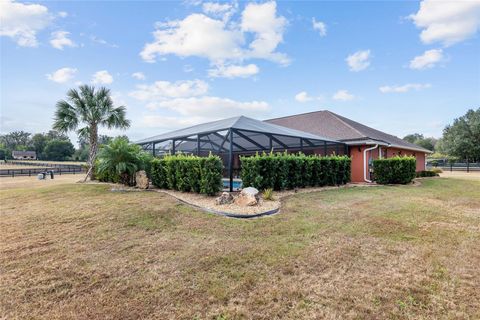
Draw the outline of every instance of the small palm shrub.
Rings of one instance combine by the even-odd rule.
[[[140,170],[145,170],[149,176],[150,174],[150,165],[152,157],[150,154],[142,150],[140,146],[131,143],[126,139],[122,137],[119,137],[112,140],[109,144],[102,146],[98,155],[96,166],[96,171],[95,176],[101,181],[118,183],[119,182],[126,185],[135,185],[135,173]]]
[[[270,201],[274,200],[273,195],[273,189],[271,188],[267,188],[269,189],[265,189],[262,194],[263,199],[266,200]]]

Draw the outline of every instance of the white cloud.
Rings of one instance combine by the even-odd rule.
[[[231,4],[227,3],[206,2],[202,4],[202,9],[205,14],[215,16],[221,17],[225,21],[229,20],[232,15],[233,15],[237,8],[237,4],[235,3]]]
[[[75,47],[77,46],[72,40],[68,38],[70,32],[64,31],[56,31],[51,33],[51,37],[50,44],[55,48],[61,50],[66,46],[71,47]]]
[[[295,100],[302,103],[314,100],[314,98],[308,95],[306,91],[303,91],[295,95]]]
[[[252,32],[255,34],[255,38],[249,45],[251,51],[247,53],[247,57],[259,58],[272,60],[284,65],[288,64],[290,62],[286,54],[275,52],[277,47],[283,40],[283,33],[287,23],[286,17],[281,16],[277,16],[276,9],[276,3],[273,1],[260,4],[249,3],[242,12],[241,27],[242,32]]]
[[[49,25],[52,19],[47,7],[37,4],[25,4],[8,0],[2,0],[0,3],[0,36],[6,36],[12,38],[19,46],[32,47],[38,46],[38,42],[36,36],[37,32],[41,31]]]
[[[425,0],[420,3],[418,12],[409,16],[416,26],[423,29],[420,36],[421,41],[426,44],[438,42],[443,43],[446,47],[462,41],[474,35],[480,29],[480,1],[449,1]]]
[[[184,116],[194,116],[217,119],[234,116],[235,115],[257,116],[270,110],[270,107],[267,102],[261,101],[242,102],[226,98],[210,96],[204,96],[200,97],[178,98],[149,103],[147,107],[152,110],[164,108],[174,111]]]
[[[60,11],[59,13],[58,11],[58,16],[62,18],[64,18],[68,17],[68,13],[64,11]]]
[[[312,26],[314,30],[318,31],[321,37],[322,37],[326,36],[327,32],[327,28],[325,23],[320,21],[316,21],[316,19],[314,18],[312,18]]]
[[[51,74],[47,74],[46,77],[50,80],[59,83],[64,83],[69,81],[74,78],[75,75],[78,69],[74,68],[65,67],[60,69],[59,69],[54,72]]]
[[[418,91],[432,87],[431,86],[431,85],[427,83],[426,84],[414,83],[411,83],[400,86],[383,86],[378,89],[383,93],[405,93],[412,90]]]
[[[136,85],[137,89],[129,94],[132,97],[142,101],[149,101],[153,102],[173,98],[183,98],[203,95],[207,93],[208,89],[208,84],[201,80],[186,80],[184,81],[171,82],[167,81],[157,81],[150,85]]]
[[[266,113],[270,108],[269,103],[262,101],[237,101],[232,99],[212,96],[207,96],[208,88],[208,84],[201,80],[185,80],[175,82],[161,81],[157,81],[150,85],[137,85],[137,90],[129,93],[130,96],[145,103],[147,108],[151,111],[161,109],[172,111],[182,116],[195,118],[197,120],[209,121],[237,115],[257,116]],[[151,121],[158,118],[152,117]]]
[[[176,117],[157,115],[145,115],[143,118],[143,123],[148,127],[158,128],[170,130],[187,127],[190,126],[206,122],[211,120],[200,117]]]
[[[346,61],[350,68],[350,72],[351,71],[357,72],[365,69],[370,65],[369,57],[370,59],[370,50],[365,50],[361,51],[358,51],[350,55],[346,58]]]
[[[102,71],[98,71],[93,75],[92,82],[95,84],[111,84],[113,81],[113,77],[109,72],[105,70],[100,70]]]
[[[239,65],[228,65],[230,66],[219,65],[212,69],[209,69],[209,77],[216,77],[235,78],[237,77],[246,78],[256,74],[259,72],[259,67],[254,64],[250,64],[245,66]]]
[[[131,76],[136,79],[139,80],[145,80],[146,78],[146,76],[141,72],[135,72],[134,74],[133,72]]]
[[[219,64],[227,62],[240,62],[246,59],[257,58],[270,60],[286,65],[289,61],[286,55],[275,51],[278,45],[283,39],[283,34],[287,21],[283,16],[277,16],[275,1],[261,4],[250,3],[245,7],[240,21],[231,22],[217,19],[198,13],[191,14],[182,20],[175,20],[156,24],[156,29],[153,33],[154,41],[146,44],[140,54],[143,60],[154,63],[157,57],[172,54],[182,57],[195,56],[206,58],[213,64]],[[245,39],[251,37],[252,32],[253,40],[246,44]]]
[[[417,69],[421,70],[422,69],[433,68],[437,63],[442,61],[444,59],[443,57],[443,53],[442,49],[431,49],[433,50],[428,50],[423,53],[423,55],[418,56],[411,60],[409,66],[412,69]]]
[[[90,38],[91,41],[95,43],[107,46],[113,48],[117,48],[120,47],[116,44],[107,42],[107,41],[94,35],[91,35]]]
[[[356,97],[352,94],[351,94],[346,90],[338,90],[333,96],[332,98],[335,100],[344,101],[349,101],[354,99]]]
[[[243,37],[240,32],[226,29],[223,21],[213,19],[202,14],[193,14],[188,16],[183,20],[177,20],[165,23],[159,24],[157,29],[153,34],[155,39],[154,42],[147,43],[140,54],[143,59],[148,62],[154,62],[157,55],[162,55],[173,54],[184,57],[189,56],[197,56],[206,58],[212,61],[222,61],[228,59],[236,59],[241,57],[241,52],[240,45],[243,41]]]

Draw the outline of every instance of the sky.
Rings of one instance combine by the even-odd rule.
[[[104,130],[100,133],[112,135],[125,134],[136,140],[195,124],[240,115],[264,119],[320,110],[328,110],[375,128],[401,137],[416,132],[440,138],[444,127],[469,109],[480,107],[480,1],[311,1],[221,2],[199,1],[147,1],[143,2],[117,1],[33,1],[29,2],[0,0],[0,133],[22,130],[34,133],[50,131],[56,102],[65,98],[68,90],[83,84],[110,87],[115,105],[125,105],[132,125],[126,132]],[[77,136],[71,133],[72,142]]]

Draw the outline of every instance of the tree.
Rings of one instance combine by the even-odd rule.
[[[435,150],[435,146],[437,142],[437,139],[430,137],[425,138],[423,134],[415,133],[414,134],[410,134],[404,137],[403,140],[417,145],[423,148],[433,151]]]
[[[126,119],[126,109],[124,106],[114,107],[110,94],[110,90],[103,87],[96,90],[93,86],[81,85],[78,91],[74,89],[69,90],[67,94],[67,100],[61,100],[57,102],[53,128],[64,134],[69,131],[76,131],[79,136],[89,141],[89,155],[87,163],[89,167],[85,181],[88,177],[93,178],[95,161],[98,149],[98,131],[99,127],[127,129],[130,125],[130,121]]]
[[[68,157],[72,156],[75,151],[73,144],[69,141],[63,140],[50,140],[47,144],[44,150],[44,155],[47,160],[62,161],[66,160]]]
[[[47,139],[52,140],[70,140],[66,134],[55,130],[50,130],[46,135]]]
[[[420,140],[418,140],[414,143],[416,144],[421,147],[422,147],[431,151],[434,151],[436,145],[437,139],[436,139],[432,137],[428,137]]]
[[[37,158],[37,159],[41,159],[45,158],[43,153],[46,146],[49,141],[47,136],[45,134],[41,133],[37,133],[32,136],[31,141],[32,147],[35,152],[36,152]]]
[[[424,139],[424,138],[423,134],[415,133],[414,134],[410,134],[404,137],[403,140],[408,141],[406,142],[414,143],[418,140],[420,140]]]
[[[135,173],[139,170],[148,170],[149,164],[153,157],[142,149],[139,145],[129,143],[128,139],[121,137],[117,137],[108,144],[103,146],[100,150],[98,157],[98,165],[97,169],[99,178],[105,181],[120,182],[127,185],[131,185],[135,184]]]
[[[7,134],[3,135],[0,136],[0,143],[2,143],[6,149],[13,150],[17,150],[18,147],[22,146],[26,148],[30,145],[29,144],[31,134],[27,132],[21,131],[14,131]]]
[[[443,150],[450,155],[455,156],[461,159],[469,161],[480,161],[480,107],[477,110],[469,109],[465,115],[454,120],[453,124],[446,127],[443,132],[442,145]]]
[[[56,140],[66,141],[71,142],[67,135],[51,129],[48,133],[40,133],[34,134],[30,140],[29,144],[34,151],[36,151],[37,157],[39,159],[45,159],[47,160],[44,154],[44,150],[49,141]]]

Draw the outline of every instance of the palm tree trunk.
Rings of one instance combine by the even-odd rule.
[[[91,179],[89,180],[94,180],[95,167],[95,162],[98,149],[98,129],[96,124],[92,124],[90,130],[89,141],[90,143],[88,163],[89,170],[88,168],[87,174],[84,181],[85,181],[89,178]]]

